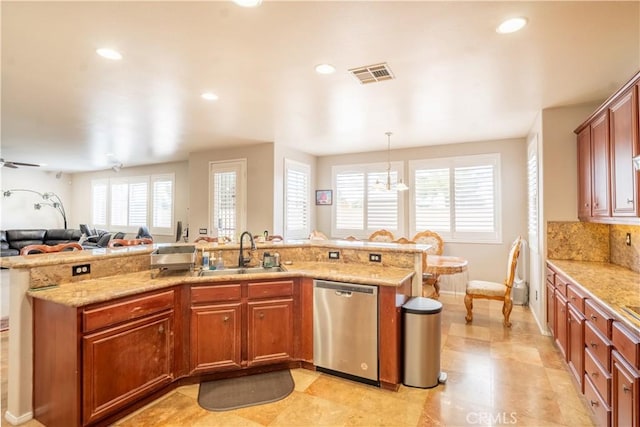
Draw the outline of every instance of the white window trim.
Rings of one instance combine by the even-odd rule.
[[[367,213],[367,202],[368,192],[365,188],[364,219],[364,230],[353,230],[339,229],[336,227],[337,205],[337,187],[336,178],[337,174],[342,173],[352,172],[369,174],[382,172],[386,173],[389,163],[385,162],[362,164],[348,165],[337,165],[332,167],[332,186],[334,193],[333,197],[332,216],[332,236],[338,238],[343,238],[349,236],[356,237],[362,239],[367,239],[376,229],[367,229],[366,225]],[[405,203],[405,192],[397,191],[398,196],[397,229],[386,228],[396,236],[403,236],[405,228],[405,215],[404,211]],[[394,161],[390,163],[390,172],[397,172],[398,180],[402,179],[405,183],[404,170],[404,161]]]
[[[284,160],[284,198],[283,202],[284,218],[284,239],[304,239],[308,237],[310,233],[311,211],[311,169],[310,165],[290,159],[286,158]],[[288,211],[287,207],[288,193],[288,181],[287,183],[288,171],[291,169],[306,174],[308,185],[306,197],[306,216],[307,220],[305,229],[301,230],[288,230]]]
[[[148,215],[149,219],[149,229],[152,235],[156,234],[161,235],[169,235],[173,236],[175,232],[175,177],[175,173],[168,173],[164,174],[155,174],[150,176],[149,191],[149,197],[148,197],[150,206]],[[171,212],[170,227],[153,227],[153,213],[155,208],[154,187],[154,183],[157,181],[172,181],[171,190],[172,188],[171,197],[172,202],[171,205]]]
[[[491,153],[487,154],[438,158],[430,159],[422,159],[409,161],[410,189],[410,224],[411,236],[423,230],[416,230],[416,219],[415,208],[416,204],[415,195],[416,182],[415,181],[415,173],[417,169],[432,168],[450,168],[470,166],[476,166],[484,164],[490,164],[494,166],[495,173],[493,185],[495,198],[494,203],[494,232],[489,234],[485,233],[474,233],[454,232],[444,233],[438,232],[446,242],[465,243],[481,243],[502,244],[502,236],[501,165],[501,157],[500,153]],[[453,217],[452,224],[454,224]]]
[[[236,204],[236,220],[237,234],[241,233],[243,229],[246,230],[247,216],[247,158],[219,161],[213,161],[209,162],[209,177],[208,181],[209,185],[208,193],[209,197],[208,208],[209,227],[208,234],[213,235],[217,234],[217,225],[215,227],[213,213],[214,209],[213,205],[214,201],[213,191],[214,189],[214,176],[215,172],[234,171],[238,173]],[[234,242],[240,236],[233,236]]]

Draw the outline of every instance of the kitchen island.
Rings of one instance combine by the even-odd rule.
[[[30,411],[31,383],[35,384],[35,417],[50,425],[86,425],[112,421],[126,412],[186,381],[193,381],[241,372],[245,374],[268,369],[281,369],[293,366],[313,367],[311,304],[313,278],[377,285],[380,289],[380,382],[383,387],[396,388],[400,382],[400,306],[420,287],[422,248],[410,245],[368,244],[346,245],[342,242],[323,241],[259,245],[256,256],[259,260],[261,252],[277,250],[287,265],[284,272],[201,277],[195,272],[153,274],[149,267],[150,246],[81,253],[19,257],[2,264],[11,267],[12,287],[21,286],[24,291],[17,317],[11,316],[10,349],[19,349],[10,360],[8,417],[23,421]],[[119,355],[133,344],[143,343],[140,352],[159,364],[145,364],[143,371],[122,367],[128,372],[138,372],[132,382],[104,391],[107,378],[100,365],[112,361],[106,354]],[[233,354],[215,354],[216,350],[197,337],[199,332],[220,318],[234,324],[230,347]],[[238,248],[233,246],[214,247],[210,245],[196,245],[222,253],[228,266],[237,258]],[[29,335],[33,304],[34,382],[27,362],[32,350],[24,338]],[[71,274],[73,268],[88,262],[91,275],[86,279]],[[258,337],[277,329],[283,333],[263,341]],[[257,320],[261,315],[271,322],[265,329]],[[380,255],[380,263],[369,262],[371,252]],[[11,340],[11,331],[20,333],[17,346]],[[11,379],[19,385],[17,394],[12,394]],[[64,383],[66,392],[58,392]],[[274,342],[285,343],[280,349]],[[216,309],[226,305],[222,312]]]

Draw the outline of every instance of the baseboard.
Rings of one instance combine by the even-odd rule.
[[[5,414],[5,418],[10,424],[15,425],[19,425],[25,423],[30,420],[33,419],[33,414],[32,412],[28,412],[17,417],[12,414],[8,411],[6,411]]]

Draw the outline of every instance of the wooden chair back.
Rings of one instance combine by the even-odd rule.
[[[19,255],[27,255],[41,253],[51,253],[65,251],[82,250],[84,249],[79,243],[75,242],[71,242],[69,243],[63,243],[55,245],[43,245],[45,244],[28,245],[22,248]]]
[[[426,230],[416,234],[412,239],[415,243],[420,244],[429,244],[433,246],[430,249],[426,251],[428,254],[437,255],[442,255],[444,247],[444,242],[440,235],[436,232],[430,230]]]
[[[140,238],[138,239],[113,239],[109,242],[108,247],[110,248],[126,246],[144,245],[149,244],[153,244],[153,240],[148,238]]]
[[[209,242],[221,242],[226,243],[230,242],[230,240],[227,236],[217,237],[201,236],[197,238],[196,238],[194,242],[195,243],[202,242],[200,241]]]
[[[509,294],[514,282],[515,274],[516,269],[520,251],[522,241],[519,235],[512,244],[509,254],[507,266],[507,275],[504,283],[507,288],[507,294]]]
[[[328,240],[328,237],[323,233],[317,230],[314,230],[310,233],[309,238],[311,240]]]
[[[393,241],[394,243],[405,244],[415,244],[415,242],[404,237],[401,237]]]
[[[393,242],[395,239],[394,235],[390,231],[383,229],[375,231],[368,238],[369,241],[378,242]]]
[[[352,235],[346,237],[342,240],[351,241],[359,241],[360,239],[354,236],[350,236]]]

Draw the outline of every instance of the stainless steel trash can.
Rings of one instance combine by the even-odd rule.
[[[443,304],[436,300],[422,297],[414,297],[402,306],[404,329],[404,370],[403,383],[408,386],[424,388],[431,388],[446,380],[446,374],[440,371],[441,335],[441,315]]]

